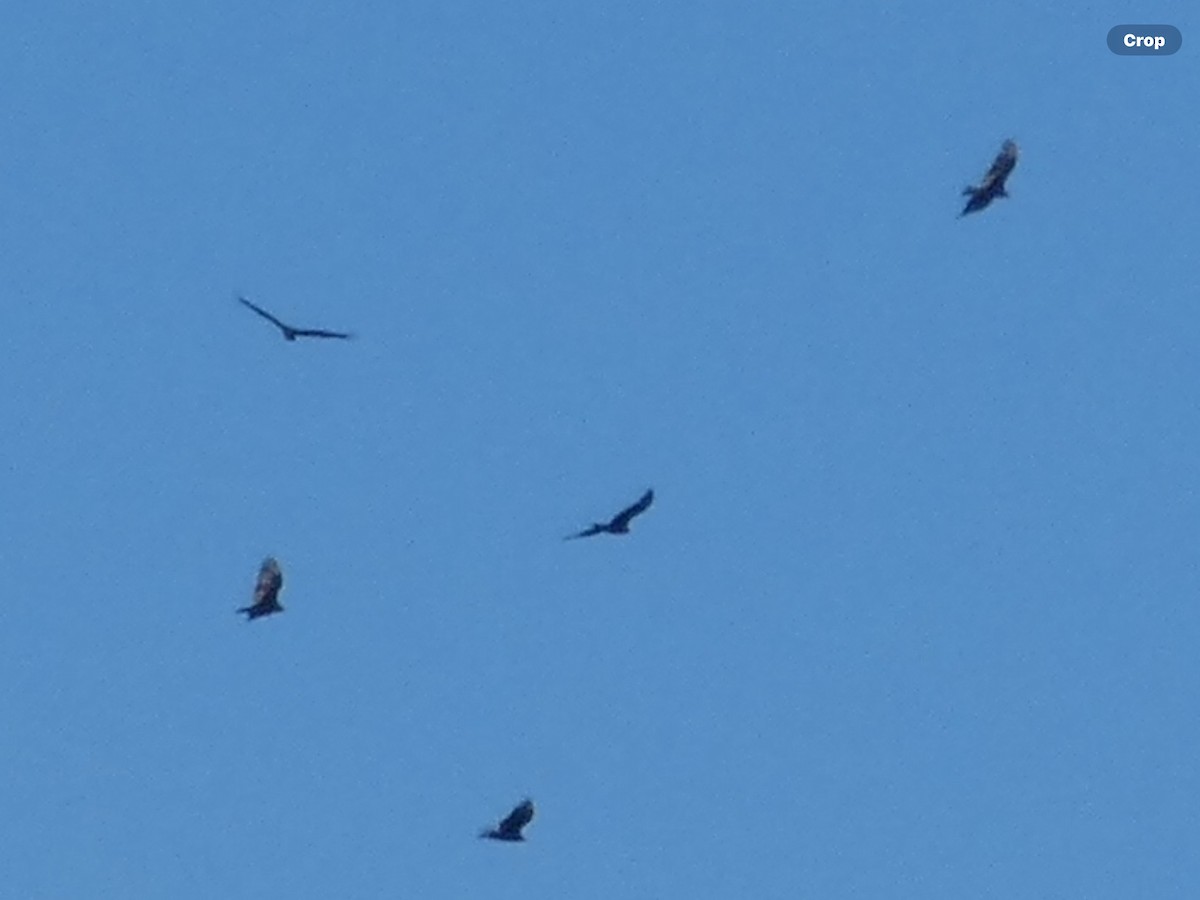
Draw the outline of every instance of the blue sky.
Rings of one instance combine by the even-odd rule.
[[[1195,191],[1197,72],[1188,4],[1047,11],[1041,4],[826,4],[607,3],[587,10],[520,0],[489,11],[467,3],[45,4],[17,1],[0,9],[0,90],[7,126],[0,197],[4,285],[0,655],[0,844],[6,896],[40,898],[860,898],[1197,897],[1200,594]],[[1109,27],[1127,21],[1171,22],[1184,33],[1183,51],[1167,59],[1115,57],[1104,45]],[[1007,199],[960,221],[962,185],[978,180],[1007,136],[1023,148]],[[267,553],[284,565],[286,614],[246,624],[236,616]],[[563,543],[561,536],[615,511],[652,485],[659,499],[628,537]],[[356,342],[289,343],[233,301],[241,292],[294,323],[355,331]],[[479,842],[474,834],[528,794],[539,806],[525,846]]]

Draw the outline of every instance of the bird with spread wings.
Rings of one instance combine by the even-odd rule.
[[[985,209],[995,198],[1008,196],[1005,183],[1017,163],[1018,157],[1018,145],[1010,139],[1004,142],[1000,151],[980,184],[966,187],[962,195],[970,197],[959,217]]]
[[[534,816],[534,806],[532,801],[527,798],[519,804],[494,828],[485,828],[480,833],[479,837],[502,841],[516,842],[525,840],[522,831],[531,821]]]
[[[646,511],[651,505],[654,499],[654,489],[648,489],[637,502],[623,510],[606,523],[595,523],[589,527],[575,534],[567,536],[566,540],[589,537],[603,533],[618,535],[629,533],[631,520]]]
[[[270,313],[243,297],[239,296],[238,301],[279,328],[287,341],[294,341],[299,337],[331,338],[340,339],[350,339],[354,336],[348,333],[310,328],[297,328],[286,324]]]

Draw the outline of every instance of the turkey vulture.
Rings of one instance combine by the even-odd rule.
[[[247,615],[247,621],[260,617],[283,611],[283,607],[277,599],[283,583],[282,572],[278,562],[272,557],[267,557],[260,567],[254,592],[254,599],[252,605],[236,610]]]
[[[518,805],[494,828],[483,829],[480,833],[479,837],[503,841],[515,842],[524,841],[525,839],[521,832],[530,823],[534,816],[534,806],[532,801],[527,798]]]
[[[1005,141],[1001,149],[979,186],[968,186],[963,191],[963,195],[970,197],[959,217],[982,210],[998,197],[1008,197],[1004,184],[1018,161],[1018,145],[1010,139]]]
[[[654,489],[648,489],[636,503],[623,510],[606,523],[596,523],[579,533],[567,536],[566,540],[588,537],[604,533],[617,535],[629,533],[631,520],[647,510],[653,502],[654,496]]]
[[[281,329],[284,338],[288,341],[293,341],[298,337],[308,337],[350,339],[352,335],[345,333],[319,329],[309,329],[295,328],[284,323],[268,312],[243,297],[238,296],[239,302]]]

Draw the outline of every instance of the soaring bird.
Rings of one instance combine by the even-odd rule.
[[[496,840],[512,842],[525,841],[522,830],[530,823],[534,816],[534,806],[532,801],[527,798],[519,804],[494,828],[486,828],[480,832],[480,837]]]
[[[997,197],[1008,197],[1005,184],[1018,160],[1018,145],[1011,139],[1005,141],[999,153],[981,182],[978,186],[968,186],[963,191],[963,195],[970,197],[959,217],[984,209]]]
[[[247,615],[247,621],[263,616],[283,611],[284,608],[277,599],[283,584],[283,576],[279,564],[275,558],[267,557],[260,567],[254,592],[253,604],[236,611]]]
[[[575,534],[567,536],[565,540],[588,537],[604,533],[617,535],[629,533],[631,520],[647,510],[654,500],[654,489],[648,489],[637,502],[623,510],[606,523],[595,523],[588,528]]]
[[[306,337],[350,339],[352,334],[319,329],[295,328],[284,323],[270,313],[245,298],[238,296],[239,302],[278,327],[287,341],[293,341],[298,337]]]

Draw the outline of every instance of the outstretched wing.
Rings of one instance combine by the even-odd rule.
[[[648,489],[638,501],[615,516],[610,524],[612,528],[620,530],[627,528],[630,521],[635,517],[646,511],[651,505],[654,499],[654,489]]]
[[[270,313],[250,301],[244,297],[238,296],[238,301],[262,317],[274,324],[286,333],[293,330],[282,322]]]
[[[526,798],[510,812],[508,816],[500,822],[496,830],[501,836],[510,837],[518,837],[523,828],[531,822],[534,816],[534,806],[531,800]]]
[[[1002,147],[985,176],[980,186],[980,190],[991,192],[991,191],[1002,189],[1005,181],[1016,165],[1019,153],[1017,144],[1010,139],[1005,141]]]
[[[274,606],[278,604],[278,596],[283,584],[283,578],[281,568],[277,560],[272,557],[268,557],[262,563],[258,576],[254,593],[254,606]]]
[[[588,528],[574,534],[566,536],[563,540],[570,540],[574,539],[585,538],[603,533],[608,529],[604,525],[594,524]]]
[[[349,339],[353,337],[351,334],[319,329],[292,329],[292,334],[296,336],[300,336],[326,338]]]

